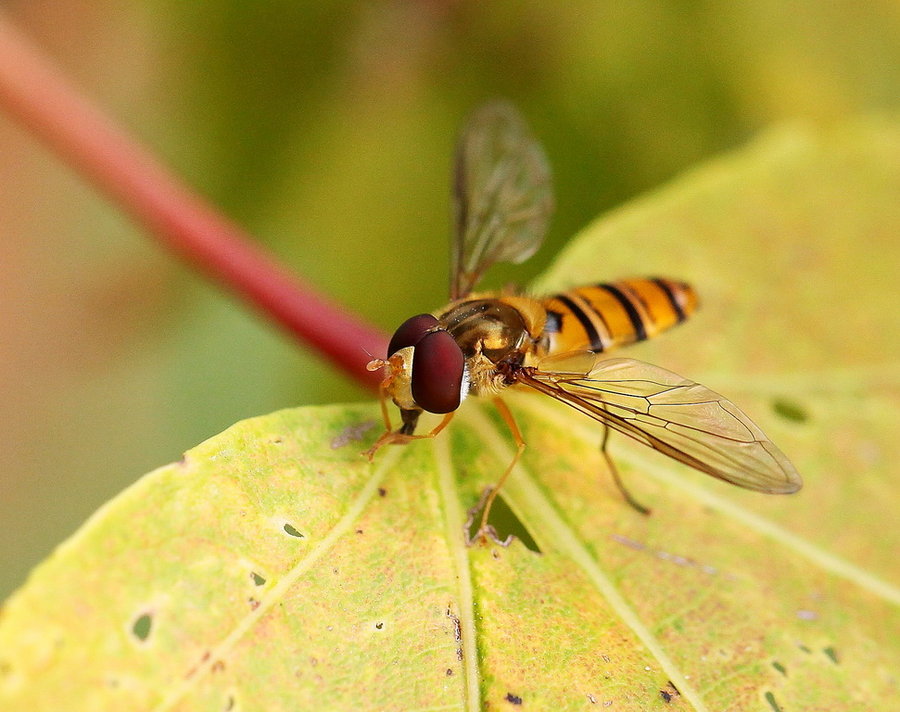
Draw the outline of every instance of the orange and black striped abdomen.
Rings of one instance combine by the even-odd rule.
[[[542,304],[547,311],[547,323],[544,331],[549,340],[549,355],[588,350],[598,352],[654,337],[659,333],[683,321],[697,309],[697,298],[693,288],[683,282],[662,278],[635,278],[577,288],[542,299]]]

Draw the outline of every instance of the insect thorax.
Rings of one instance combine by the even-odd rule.
[[[502,361],[521,362],[526,354],[533,346],[533,341],[522,315],[518,309],[498,299],[476,299],[453,304],[437,318],[458,344],[467,361],[481,355],[491,364],[496,364]]]

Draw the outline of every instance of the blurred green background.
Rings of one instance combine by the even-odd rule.
[[[554,170],[559,206],[545,248],[525,267],[495,270],[488,282],[527,281],[587,221],[705,159],[742,144],[773,122],[799,120],[827,124],[861,112],[895,111],[900,103],[900,3],[886,2],[622,2],[283,1],[230,2],[6,0],[7,14],[53,56],[77,84],[176,171],[312,283],[387,330],[412,313],[440,306],[446,296],[450,161],[456,130],[469,109],[488,98],[505,95],[518,104],[545,145]],[[19,127],[0,114],[0,542],[0,596],[4,596],[93,510],[136,478],[241,418],[295,405],[370,397],[255,315],[163,253]],[[597,278],[623,276],[606,274],[598,254]]]

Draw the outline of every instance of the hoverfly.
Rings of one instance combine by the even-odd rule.
[[[608,433],[613,429],[700,471],[743,488],[766,493],[793,493],[801,487],[801,478],[789,460],[735,404],[707,388],[661,368],[631,359],[606,357],[607,350],[644,340],[685,320],[698,306],[694,290],[685,283],[666,278],[630,279],[578,288],[542,298],[512,292],[472,293],[484,271],[498,261],[523,262],[539,248],[554,205],[547,157],[516,110],[508,103],[491,103],[476,111],[464,129],[457,145],[453,186],[455,227],[450,278],[450,304],[432,314],[419,314],[403,322],[391,338],[386,359],[372,359],[367,368],[387,371],[379,389],[385,432],[366,453],[370,459],[381,446],[435,436],[445,428],[466,396],[492,396],[516,443],[517,453],[484,501],[479,532],[482,539],[490,532],[487,522],[492,502],[526,447],[509,409],[498,395],[507,387],[526,387],[565,403],[603,425],[601,450],[616,484],[628,503],[643,513],[650,513],[627,492],[607,451]],[[425,435],[414,434],[422,411],[445,415],[442,421]],[[390,398],[400,410],[401,426],[394,431],[386,400]]]

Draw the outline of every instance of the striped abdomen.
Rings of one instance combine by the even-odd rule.
[[[587,350],[598,352],[650,338],[684,320],[697,309],[697,297],[693,289],[685,283],[662,278],[629,279],[578,288],[544,298],[541,302],[547,312],[547,321],[544,331],[549,340],[549,354],[555,354]]]

